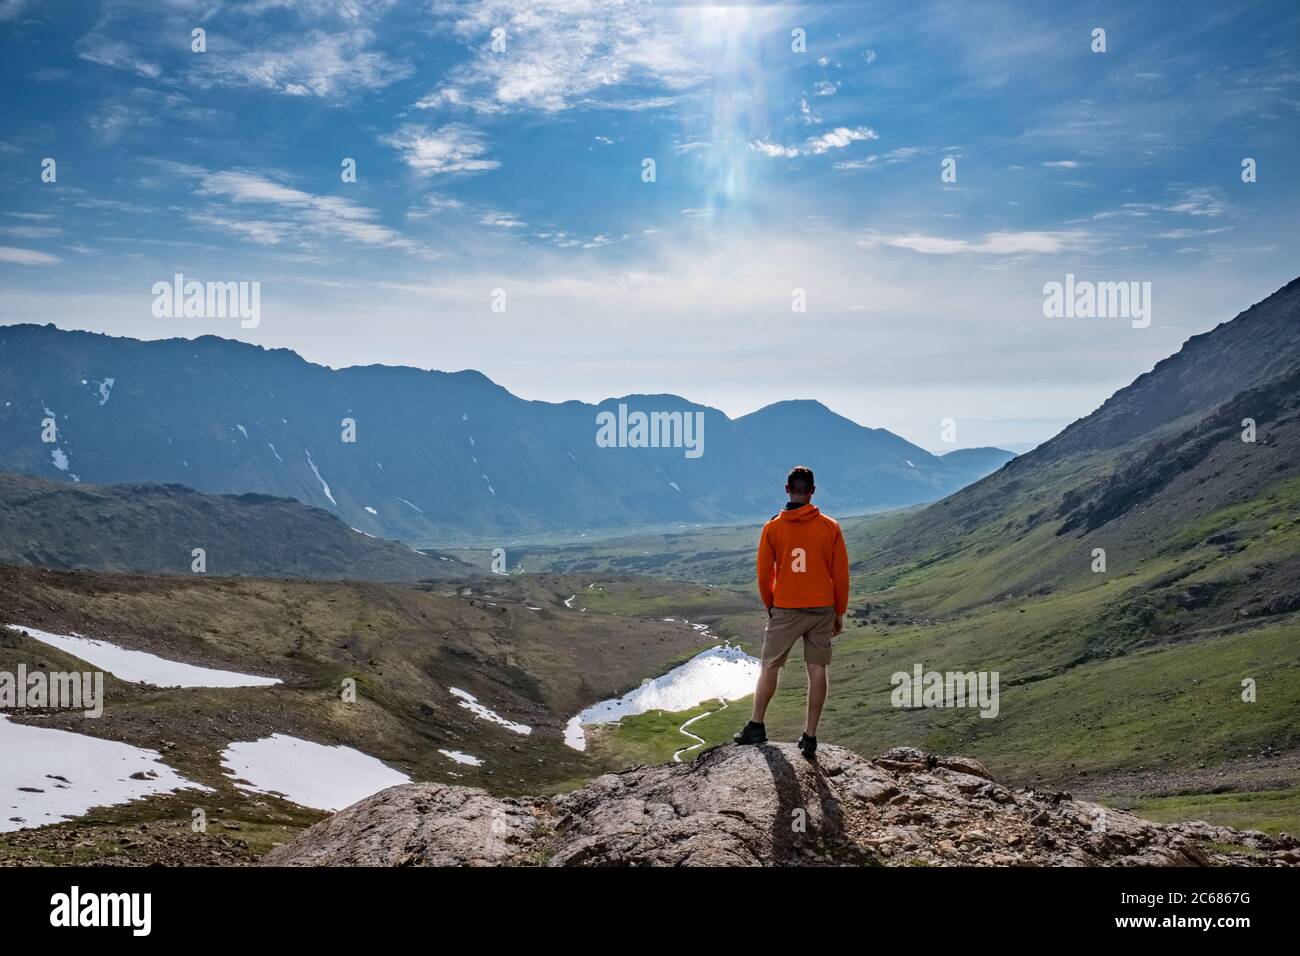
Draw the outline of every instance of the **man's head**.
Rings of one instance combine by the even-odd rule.
[[[814,475],[811,469],[804,466],[797,466],[789,472],[785,489],[791,502],[805,504],[809,502],[815,490]]]

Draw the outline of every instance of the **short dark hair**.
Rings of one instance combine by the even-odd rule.
[[[806,466],[796,466],[789,473],[787,479],[787,487],[796,494],[810,494],[815,488],[814,472]]]

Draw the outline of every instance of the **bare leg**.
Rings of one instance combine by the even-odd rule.
[[[808,690],[805,732],[809,737],[815,737],[819,720],[823,709],[828,690],[827,670],[825,665],[806,664],[808,679]]]
[[[752,722],[763,724],[766,710],[777,689],[780,671],[780,666],[763,664],[755,687],[752,717]]]

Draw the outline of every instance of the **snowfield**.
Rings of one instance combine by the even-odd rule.
[[[248,742],[234,742],[222,753],[222,764],[239,782],[234,785],[241,790],[279,795],[302,806],[334,812],[388,787],[412,782],[410,778],[373,757],[346,746],[328,746],[278,733],[270,737]]]
[[[6,625],[9,629],[26,631],[33,639],[63,651],[111,674],[124,681],[166,687],[238,687],[269,686],[281,683],[278,679],[209,668],[168,660],[147,652],[126,649],[105,641],[87,638],[80,635],[60,635],[21,625]]]
[[[158,752],[63,730],[14,723],[5,715],[0,716],[0,832],[43,826],[80,815],[95,807],[125,803],[155,793],[167,793],[189,788],[205,791],[211,789],[186,780],[161,761]],[[146,778],[131,779],[137,772]]]

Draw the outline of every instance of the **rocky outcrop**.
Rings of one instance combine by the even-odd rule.
[[[263,865],[457,865],[814,866],[879,864],[1082,866],[1098,865],[1151,866],[1230,864],[1283,865],[1300,863],[1300,842],[1198,823],[1162,825],[1060,793],[1008,789],[998,784],[977,761],[898,747],[871,761],[840,747],[824,746],[815,765],[806,761],[791,744],[771,744],[759,747],[716,746],[691,763],[640,767],[602,776],[580,790],[552,798],[502,799],[474,789],[434,784],[413,784],[390,788],[331,816],[265,856]]]

